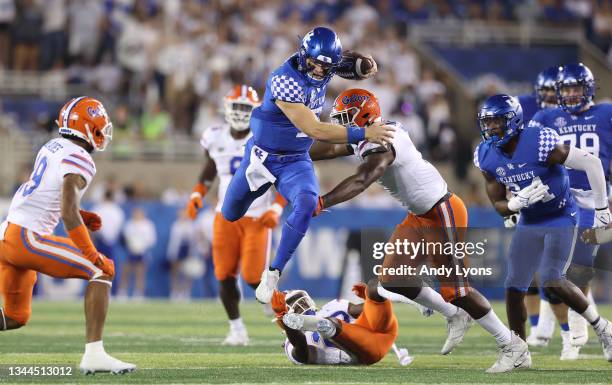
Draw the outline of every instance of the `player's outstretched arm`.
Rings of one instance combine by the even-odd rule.
[[[593,192],[596,212],[595,215],[595,227],[602,227],[607,225],[610,221],[610,213],[608,208],[608,204],[606,184],[604,172],[601,162],[597,157],[579,148],[561,144],[557,144],[547,159],[548,165],[561,164],[574,169],[585,171],[588,180]]]
[[[356,173],[341,182],[329,193],[322,197],[322,210],[353,198],[361,193],[382,176],[386,169],[393,161],[395,157],[392,151],[385,151],[383,152],[373,153],[365,157],[365,161],[359,166]]]
[[[382,144],[391,142],[395,128],[392,126],[386,125],[382,122],[376,122],[366,128],[352,126],[347,127],[337,124],[321,122],[311,109],[301,103],[293,103],[276,100],[276,104],[292,123],[301,131],[310,137],[319,140],[331,143],[357,143],[366,139],[371,142]]]
[[[347,156],[352,154],[352,152],[347,145],[339,144],[335,144],[327,143],[319,141],[315,141],[311,147],[309,151],[310,158],[314,161],[332,159],[343,156]]]
[[[198,181],[194,187],[188,203],[186,209],[188,215],[191,219],[195,219],[197,216],[198,210],[203,207],[202,199],[206,194],[210,185],[212,184],[217,174],[216,164],[207,151],[205,151],[206,159],[205,163],[199,176]]]

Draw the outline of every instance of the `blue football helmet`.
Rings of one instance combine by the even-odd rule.
[[[478,114],[478,122],[483,139],[487,141],[490,140],[494,142],[497,147],[501,147],[508,143],[511,138],[519,134],[522,130],[524,126],[523,121],[523,113],[521,105],[515,97],[503,94],[499,94],[490,97],[485,101]],[[501,138],[497,135],[491,135],[491,130],[487,127],[487,123],[494,119],[503,119],[503,128],[504,134]]]
[[[300,71],[306,72],[309,82],[315,86],[321,86],[327,83],[332,77],[342,58],[342,46],[338,37],[334,31],[325,27],[317,27],[306,34],[302,40],[301,46],[298,53],[298,62]],[[309,68],[307,61],[309,57],[324,67],[325,73],[323,79],[317,79],[313,77],[312,68]]]
[[[546,91],[551,90],[556,92],[556,84],[558,76],[559,70],[559,66],[552,66],[540,72],[537,77],[534,87],[536,95],[536,100],[541,109],[555,107],[558,105],[556,97],[554,103],[550,100],[546,100]]]
[[[595,91],[595,82],[593,74],[588,67],[581,63],[576,64],[571,64],[562,66],[559,71],[556,84],[556,91],[559,105],[565,110],[570,113],[578,113],[583,107],[592,102]],[[569,104],[571,97],[562,98],[561,93],[561,88],[565,86],[570,86],[572,85],[581,85],[583,88],[583,92],[579,103]]]

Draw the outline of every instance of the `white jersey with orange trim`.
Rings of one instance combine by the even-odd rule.
[[[236,139],[231,136],[229,124],[224,125],[209,127],[203,134],[200,142],[203,148],[207,150],[211,158],[215,163],[219,179],[218,200],[216,211],[221,212],[224,198],[228,187],[233,175],[240,165],[244,154],[245,143],[251,138],[251,132],[244,138],[240,139]],[[275,197],[271,189],[253,202],[244,216],[248,217],[257,218],[265,213],[273,202]]]
[[[28,181],[21,185],[13,197],[8,214],[7,221],[25,228],[42,235],[52,234],[61,217],[61,202],[63,179],[66,174],[79,174],[86,180],[86,187],[79,192],[81,197],[89,186],[96,172],[96,167],[89,153],[80,146],[65,138],[57,138],[49,141],[41,148],[37,155],[33,171]]]
[[[392,150],[395,154],[395,158],[378,181],[387,191],[409,210],[416,215],[424,214],[432,208],[448,191],[447,184],[436,168],[422,157],[421,153],[415,147],[409,135],[398,122],[387,122],[388,125],[395,126],[396,130],[392,142]],[[356,145],[352,145],[353,152],[362,162],[370,154],[389,150],[384,146],[366,141],[362,141]]]
[[[308,345],[314,348],[317,351],[315,364],[324,365],[351,365],[358,364],[357,358],[336,346],[330,341],[321,337],[318,332],[311,332],[309,331],[304,333]],[[324,305],[315,315],[322,317],[334,317],[351,324],[356,320],[348,312],[349,301],[342,299],[333,300]],[[303,364],[294,359],[292,354],[293,350],[293,345],[286,339],[284,345],[285,354],[292,363],[299,364]]]

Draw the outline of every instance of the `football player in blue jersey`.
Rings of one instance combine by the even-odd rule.
[[[567,307],[557,298],[547,296],[547,292],[538,288],[537,277],[532,283],[526,294],[525,301],[528,315],[531,326],[530,333],[526,341],[531,346],[547,346],[554,333],[556,318],[563,330],[568,328]],[[533,93],[528,95],[519,95],[518,99],[523,111],[523,121],[527,124],[538,111],[557,107],[556,84],[559,66],[552,66],[540,72],[537,76]],[[514,227],[518,221],[519,215],[516,213],[503,219],[506,227]],[[574,351],[569,341],[569,336],[561,355],[563,360]]]
[[[477,116],[483,140],[475,150],[474,159],[475,165],[481,170],[486,181],[486,191],[495,209],[504,216],[520,211],[520,220],[516,227],[509,252],[506,282],[506,304],[509,326],[524,339],[526,315],[524,295],[537,270],[543,288],[548,291],[584,317],[591,324],[600,340],[606,360],[612,361],[612,323],[600,316],[581,290],[565,277],[577,236],[578,209],[570,190],[569,180],[565,166],[584,172],[591,188],[595,206],[594,221],[596,227],[606,226],[610,222],[605,177],[599,159],[585,150],[564,144],[556,131],[546,127],[531,127],[524,130],[522,109],[516,98],[504,94],[492,96],[486,100]],[[531,362],[525,343],[525,351],[515,352],[526,356],[524,363]],[[513,196],[508,200],[505,189],[510,188]],[[500,363],[502,369],[510,363]]]
[[[228,187],[222,209],[222,216],[231,222],[241,218],[255,199],[267,191],[272,184],[292,204],[293,210],[284,225],[274,261],[263,273],[255,294],[258,302],[269,303],[277,286],[280,274],[306,233],[313,214],[319,205],[319,187],[308,151],[315,139],[335,143],[357,143],[365,139],[382,144],[392,139],[394,128],[378,122],[366,127],[347,127],[337,124],[320,122],[319,115],[323,107],[327,85],[335,73],[348,78],[361,79],[373,76],[377,70],[376,64],[372,58],[353,53],[343,55],[341,43],[335,32],[326,27],[317,27],[305,35],[298,51],[269,75],[262,104],[253,110],[250,123],[254,136],[246,143],[245,154]]]
[[[539,111],[530,122],[530,126],[551,128],[558,133],[561,141],[571,146],[575,146],[599,158],[603,167],[606,177],[609,181],[610,164],[612,157],[612,104],[608,103],[594,104],[595,81],[590,69],[581,63],[565,65],[560,68],[556,83],[556,91],[559,102],[559,108]],[[568,169],[570,188],[579,208],[579,228],[584,229],[592,228],[594,223],[595,210],[603,204],[595,202],[593,189],[584,171]],[[593,263],[597,252],[597,246],[587,244],[579,240],[576,245],[572,260],[572,264],[568,270],[568,278],[578,286],[585,294],[589,294],[589,283],[594,275]],[[569,343],[574,347],[571,359],[577,359],[579,350],[588,340],[588,326],[582,317],[570,308],[569,315]]]

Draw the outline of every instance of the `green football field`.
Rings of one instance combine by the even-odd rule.
[[[0,333],[0,383],[114,383],[118,384],[195,383],[220,383],[330,384],[453,383],[612,383],[612,364],[605,361],[594,335],[583,351],[583,358],[573,362],[559,361],[560,341],[558,334],[548,348],[532,349],[534,366],[533,370],[497,375],[488,375],[483,372],[496,360],[495,341],[477,326],[473,327],[462,344],[450,356],[441,356],[438,352],[444,340],[446,329],[445,322],[438,314],[426,319],[407,305],[395,307],[400,323],[399,347],[407,347],[416,360],[408,367],[400,367],[392,351],[381,363],[368,367],[295,366],[288,361],[280,347],[284,339],[279,329],[262,313],[262,306],[250,301],[243,305],[243,313],[251,338],[251,346],[238,348],[219,346],[227,330],[227,323],[220,303],[211,301],[179,304],[163,302],[129,303],[111,303],[104,342],[107,351],[121,359],[138,364],[138,372],[120,376],[105,374],[86,376],[77,373],[69,377],[16,377],[8,375],[8,366],[18,364],[50,364],[77,366],[83,349],[83,326],[82,303],[38,302],[34,304],[33,315],[29,325],[21,330]],[[599,308],[606,317],[612,317],[612,305]],[[503,305],[499,304],[495,306],[504,319]]]

